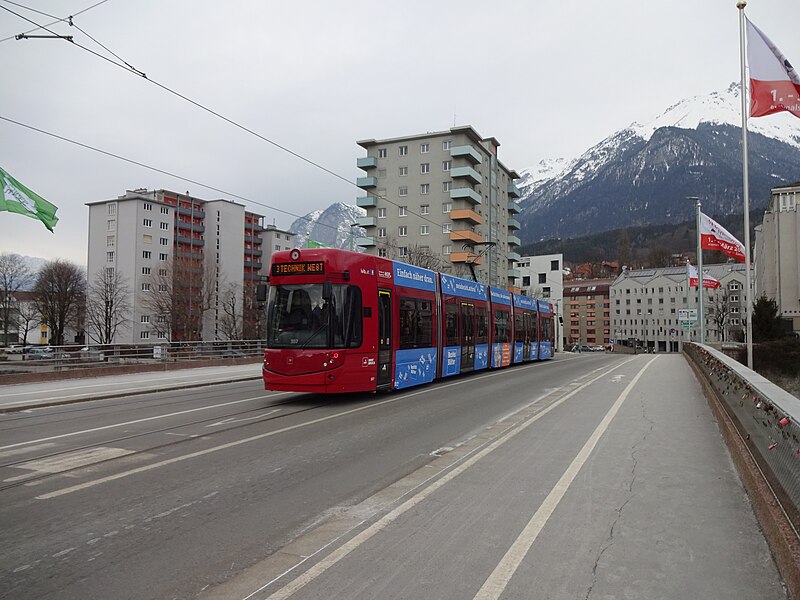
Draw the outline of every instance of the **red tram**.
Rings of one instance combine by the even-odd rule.
[[[264,353],[263,374],[265,389],[320,393],[344,393],[406,388],[457,374],[552,357],[552,305],[494,287],[375,256],[335,249],[296,249],[273,254],[267,312],[267,348]]]

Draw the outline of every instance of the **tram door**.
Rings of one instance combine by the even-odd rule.
[[[460,344],[461,346],[461,372],[466,372],[474,370],[475,348],[475,309],[474,304],[462,302],[460,308],[461,334]]]
[[[377,388],[390,386],[392,378],[392,309],[391,292],[387,290],[379,290],[378,307],[378,361]]]
[[[532,328],[532,323],[536,316],[534,313],[528,312],[524,312],[523,315],[524,339],[523,346],[523,361],[528,361],[532,359],[531,352]]]

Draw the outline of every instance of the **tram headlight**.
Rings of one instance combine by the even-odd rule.
[[[300,257],[300,250],[295,248],[291,251],[290,255],[291,259],[297,261]]]

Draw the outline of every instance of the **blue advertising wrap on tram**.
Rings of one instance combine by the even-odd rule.
[[[538,302],[538,306],[540,317],[548,319],[548,323],[552,323],[553,311],[551,303],[540,300]],[[551,359],[553,355],[552,348],[552,341],[548,340],[542,341],[539,345],[539,358],[542,360]],[[548,330],[548,337],[552,331]]]
[[[484,343],[482,344],[476,344],[475,349],[474,370],[488,369],[489,349],[489,343]]]
[[[528,340],[529,349],[528,356],[526,360],[524,351],[525,342],[514,340],[514,350],[513,363],[520,363],[524,361],[535,360],[537,356],[536,352],[537,342],[534,340]],[[516,293],[512,294],[514,308],[516,313],[518,309],[532,313],[535,319],[537,308],[537,304],[535,299]]]
[[[486,300],[486,285],[479,283],[459,278],[445,274],[441,274],[441,287],[442,293],[452,296],[467,298],[478,300]]]
[[[460,373],[461,361],[461,346],[449,346],[443,348],[443,353],[442,376],[445,377],[455,375]]]
[[[435,377],[437,353],[435,349],[431,348],[421,349],[397,350],[395,357],[396,363],[394,381],[394,388],[399,389],[432,382]]]
[[[394,279],[395,285],[435,292],[436,290],[435,279],[436,273],[430,270],[399,262],[393,261]]]

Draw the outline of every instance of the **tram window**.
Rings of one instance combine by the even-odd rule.
[[[541,341],[546,342],[551,341],[550,330],[551,332],[551,325],[552,321],[550,317],[545,317],[547,318],[542,318],[541,325]]]
[[[475,315],[476,323],[476,344],[485,344],[488,340],[487,317],[487,311],[485,307],[476,307]]]
[[[460,345],[460,341],[458,333],[458,307],[454,302],[450,302],[445,305],[445,346],[456,346]]]
[[[524,319],[527,313],[515,313],[514,317],[515,329],[515,342],[525,342],[526,338],[525,332]]]
[[[424,348],[432,346],[432,305],[431,301],[415,298],[399,298],[400,331],[400,349]]]
[[[494,343],[505,343],[509,342],[509,311],[496,310],[494,314]]]
[[[527,315],[529,318],[529,323],[528,323],[530,334],[530,339],[534,341],[538,340],[537,321],[537,313],[530,313]]]

